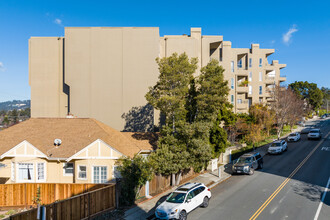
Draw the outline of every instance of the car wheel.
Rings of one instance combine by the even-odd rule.
[[[180,212],[179,216],[179,220],[186,220],[187,219],[187,215],[186,210],[185,212],[184,210]]]
[[[252,168],[251,167],[248,174],[251,175],[255,174],[254,173],[254,169]]]
[[[206,195],[203,200],[202,207],[204,207],[204,208],[208,207],[209,201],[209,199]]]

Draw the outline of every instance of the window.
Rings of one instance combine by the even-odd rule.
[[[262,72],[259,72],[259,81],[262,81]]]
[[[44,181],[46,180],[45,175],[45,171],[46,171],[45,167],[45,163],[37,163],[37,181]]]
[[[33,163],[19,163],[18,166],[18,181],[27,182],[32,182],[34,179],[34,171],[33,173],[34,168]]]
[[[262,58],[260,58],[259,61],[259,67],[262,67]]]
[[[234,78],[231,78],[231,89],[234,89]]]
[[[262,86],[259,86],[259,93],[261,96],[262,92]]]
[[[15,181],[15,163],[13,162],[11,162],[11,180],[14,181]]]
[[[259,98],[259,103],[262,103],[263,101],[263,99],[261,98]]]
[[[231,103],[234,104],[234,95],[231,95]]]
[[[238,69],[239,68],[242,68],[242,59],[240,59],[237,64]]]
[[[252,87],[253,86],[249,85],[249,94],[252,94]]]
[[[220,53],[219,56],[219,60],[222,61],[223,54],[222,54],[223,52],[222,48],[220,48],[219,53]]]
[[[64,174],[62,175],[67,176],[73,176],[74,170],[74,164],[72,163],[64,163],[63,170],[64,168]]]
[[[237,103],[240,104],[242,104],[242,99],[237,99]]]
[[[252,72],[249,72],[249,80],[251,83],[252,79]]]
[[[276,71],[274,70],[270,72],[266,75],[269,77],[273,77],[273,79],[276,75]]]
[[[252,66],[252,58],[249,58],[249,68],[253,67]]]
[[[86,180],[87,178],[87,167],[82,165],[78,165],[78,179],[81,179]]]
[[[231,61],[231,72],[234,72],[234,61]]]
[[[118,166],[113,166],[113,170],[112,175],[113,178],[121,178],[122,177],[120,171],[118,170]]]
[[[96,166],[94,167],[93,168],[93,183],[106,183],[107,181],[107,167],[105,166]]]

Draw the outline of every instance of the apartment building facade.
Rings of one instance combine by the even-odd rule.
[[[69,114],[79,117],[94,118],[118,130],[125,131],[153,131],[153,126],[159,123],[159,114],[149,107],[144,97],[149,86],[153,86],[157,81],[159,73],[155,58],[170,56],[175,52],[180,54],[184,52],[190,57],[198,57],[198,69],[195,74],[197,76],[201,67],[205,66],[212,59],[216,59],[225,69],[224,76],[230,88],[229,100],[234,106],[234,112],[247,112],[250,104],[262,102],[266,103],[271,101],[271,95],[269,91],[278,83],[287,79],[280,75],[280,70],[286,66],[274,60],[269,64],[267,58],[273,53],[275,49],[261,49],[258,44],[252,44],[250,48],[232,48],[230,41],[223,41],[223,36],[212,36],[202,35],[201,28],[191,28],[191,35],[167,35],[160,37],[158,27],[66,27],[64,37],[31,37],[29,41],[29,83],[31,87],[31,117],[65,117]]]

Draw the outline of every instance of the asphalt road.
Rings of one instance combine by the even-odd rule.
[[[321,129],[324,137],[320,140],[307,140],[307,135],[303,133],[301,141],[294,143],[288,143],[288,151],[280,155],[266,155],[264,158],[264,168],[255,172],[253,176],[243,175],[235,175],[212,189],[212,198],[207,208],[199,208],[188,214],[188,220],[199,219],[209,220],[214,219],[234,220],[249,219],[261,219],[270,220],[274,219],[311,220],[330,220],[330,191],[328,188],[328,193],[324,193],[327,185],[330,180],[330,119],[309,123],[309,125],[315,125]]]

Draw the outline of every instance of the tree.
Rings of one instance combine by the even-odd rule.
[[[166,175],[172,174],[172,185],[180,181],[181,173],[189,166],[188,159],[189,155],[187,151],[187,146],[183,139],[179,138],[183,136],[179,132],[184,130],[186,123],[186,119],[188,111],[186,107],[189,89],[189,86],[193,79],[193,74],[197,68],[197,59],[193,58],[189,60],[187,55],[184,53],[178,56],[175,52],[172,56],[159,59],[158,57],[156,60],[158,64],[160,73],[158,81],[155,86],[149,88],[149,92],[145,96],[149,104],[160,111],[165,117],[165,124],[161,129],[161,137],[158,143],[158,149],[155,153],[151,155],[151,159],[155,162],[155,168],[156,172]],[[165,160],[168,166],[162,167],[164,163]],[[176,177],[178,173],[178,181],[175,181]]]
[[[153,173],[151,162],[147,159],[140,155],[135,155],[132,159],[128,157],[123,157],[119,159],[116,163],[118,165],[118,170],[123,179],[121,189],[121,198],[120,202],[124,205],[132,205],[137,197],[143,185],[145,185],[147,181],[151,181]]]
[[[307,100],[310,105],[312,106],[313,110],[318,110],[321,106],[323,102],[323,94],[321,90],[317,87],[317,84],[313,83],[309,83],[306,81],[304,82],[300,81],[296,81],[293,83],[289,84],[289,88],[290,88],[302,99]]]
[[[297,121],[302,117],[302,113],[298,114],[300,110],[295,108],[303,103],[303,102],[299,101],[300,99],[294,91],[289,88],[287,88],[281,87],[277,85],[274,90],[273,96],[274,100],[274,101],[271,106],[271,108],[273,111],[275,116],[275,120],[278,138],[280,138],[283,128],[284,125],[288,123],[293,119]],[[296,105],[295,103],[299,103],[299,105],[298,104]]]
[[[18,113],[16,109],[13,109],[10,113],[11,120],[14,124],[18,122]]]
[[[266,132],[267,136],[269,136],[271,128],[273,127],[274,123],[274,112],[269,109],[266,105],[260,104],[255,104],[249,107],[249,113],[255,122],[256,124],[260,125],[260,129],[264,129]]]

